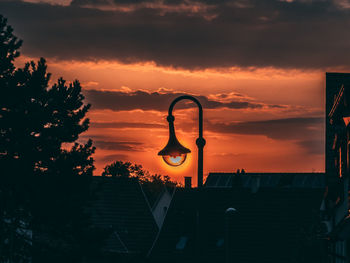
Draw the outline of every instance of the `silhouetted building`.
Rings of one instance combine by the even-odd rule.
[[[350,129],[349,125],[350,117],[350,74],[342,73],[326,73],[326,177],[327,189],[324,204],[322,208],[323,212],[324,226],[327,233],[329,262],[349,262],[350,256],[350,239],[349,194],[350,149],[349,148]]]
[[[202,189],[177,189],[159,234],[149,254],[149,262],[225,262],[225,254],[234,262],[240,263],[259,262],[279,263],[284,262],[322,262],[324,249],[324,243],[318,237],[319,221],[319,209],[323,199],[325,186],[324,179],[325,175],[321,173],[289,174],[260,174],[210,173]],[[229,225],[225,220],[225,212],[229,208],[237,209],[237,214],[232,215],[232,221]],[[225,244],[228,232],[230,236],[230,244]],[[227,254],[224,247],[228,247]]]
[[[99,262],[125,262],[136,261],[140,258],[144,258],[153,243],[159,229],[152,213],[152,210],[142,189],[137,179],[124,178],[120,177],[94,177],[93,184],[93,188],[96,194],[96,198],[89,209],[93,225],[106,230],[108,236],[103,247],[104,254],[104,258],[99,260]]]

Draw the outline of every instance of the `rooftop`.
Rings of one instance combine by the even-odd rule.
[[[325,174],[289,174],[286,184],[281,184],[284,180],[283,174],[263,174],[262,173],[239,175],[243,178],[251,178],[258,177],[267,182],[267,187],[261,187],[255,194],[245,185],[245,179],[236,187],[232,187],[235,178],[234,174],[210,173],[204,188],[200,189],[177,189],[160,233],[150,253],[151,262],[224,262],[225,249],[225,233],[232,233],[232,243],[230,249],[235,261],[244,263],[255,262],[315,262],[321,257],[320,248],[317,243],[308,242],[311,238],[316,238],[318,229],[319,211],[324,192],[323,181],[314,181],[317,176],[323,178]],[[238,212],[233,218],[229,230],[225,225],[225,210],[230,207],[235,208]],[[311,178],[309,183],[305,182]]]

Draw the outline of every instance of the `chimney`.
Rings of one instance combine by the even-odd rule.
[[[191,183],[191,181],[192,177],[188,177],[186,176],[184,177],[185,181],[185,188],[188,189],[192,188]]]
[[[260,176],[253,176],[252,179],[251,187],[251,191],[252,193],[256,193],[258,190],[260,186]]]

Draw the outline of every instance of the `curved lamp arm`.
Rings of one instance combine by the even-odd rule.
[[[185,96],[176,97],[178,98],[174,99],[169,108],[167,120],[169,122],[169,126],[170,130],[175,128],[174,127],[173,123],[175,119],[173,115],[172,116],[173,109],[176,103],[180,101],[185,99],[193,101],[198,106],[199,112],[199,135],[196,141],[196,144],[198,148],[198,188],[202,187],[203,185],[203,149],[206,143],[205,139],[203,137],[203,110],[201,105],[199,101],[194,97],[187,95],[183,95]]]
[[[184,99],[190,100],[194,102],[195,102],[198,107],[199,111],[199,138],[203,138],[203,112],[202,107],[199,101],[194,97],[187,95],[183,95],[185,96],[176,97],[178,98],[174,99],[169,108],[168,115],[169,116],[173,116],[172,113],[174,107],[176,103],[182,100],[186,100]]]

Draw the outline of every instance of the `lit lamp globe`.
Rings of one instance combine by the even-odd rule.
[[[180,155],[173,155],[175,156],[166,155],[162,156],[162,157],[165,162],[166,163],[171,166],[179,166],[185,162],[187,155],[188,154],[182,154]]]
[[[168,165],[173,166],[179,166],[185,162],[188,153],[192,152],[187,148],[180,144],[180,143],[177,139],[174,132],[170,132],[170,135],[169,140],[166,146],[158,153]]]

